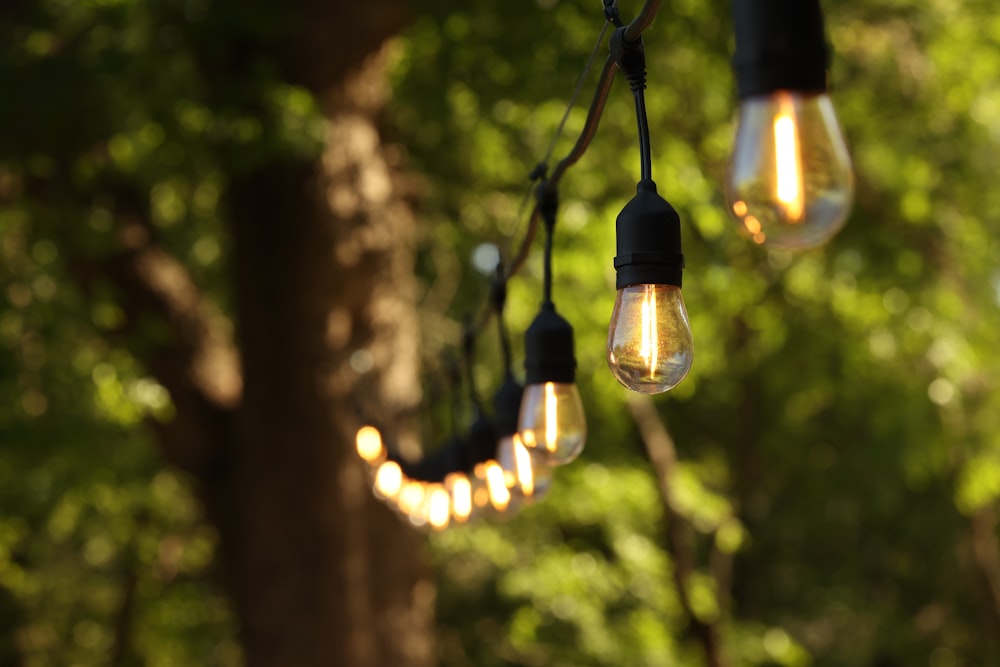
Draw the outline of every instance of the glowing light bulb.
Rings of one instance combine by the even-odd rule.
[[[532,455],[531,451],[523,445],[519,433],[510,437],[501,439],[498,448],[498,461],[503,469],[508,488],[511,490],[512,502],[516,501],[521,503],[533,501],[543,496],[551,486],[552,478],[551,468]]]
[[[507,486],[503,470],[499,464],[494,460],[490,460],[485,463],[485,474],[490,503],[496,510],[501,511],[506,510],[511,500],[511,496]]]
[[[384,458],[385,451],[379,431],[375,428],[371,426],[364,426],[358,430],[356,437],[356,449],[360,457],[364,460],[370,463],[376,463]]]
[[[447,527],[450,521],[451,511],[451,497],[448,491],[440,484],[434,484],[429,487],[427,493],[427,520],[431,527],[436,530],[442,530]]]
[[[474,508],[485,508],[489,503],[490,498],[487,486],[486,471],[486,467],[484,463],[479,463],[474,467],[472,479],[470,480],[471,484],[472,503]]]
[[[545,382],[540,384],[531,384],[526,387],[522,403],[519,421],[519,433],[521,441],[542,462],[549,465],[561,465],[574,460],[582,450],[586,437],[586,423],[578,388],[572,383]]]
[[[662,393],[671,389],[683,380],[690,370],[693,359],[693,341],[687,313],[679,286],[642,284],[624,287],[618,291],[609,329],[607,345],[607,361],[614,377],[624,386],[634,391],[650,394]]]
[[[608,365],[616,379],[629,390],[650,394],[666,392],[681,382],[690,370],[693,358],[693,342],[687,313],[681,293],[684,259],[681,250],[680,218],[675,209],[657,193],[655,183],[645,178],[637,184],[636,194],[623,209],[616,220],[617,254],[615,260],[617,294],[609,327],[606,352]]]
[[[468,520],[472,514],[473,507],[472,492],[472,486],[469,479],[465,473],[451,473],[445,479],[445,487],[449,493],[451,498],[451,507],[452,515],[456,522],[464,522]]]
[[[537,460],[546,465],[561,465],[574,460],[582,450],[586,437],[586,421],[578,389],[575,384],[574,336],[572,326],[555,311],[554,305],[547,300],[525,333],[525,353],[526,385],[521,402],[517,424],[517,431],[524,446],[529,449]]]
[[[403,487],[405,479],[400,466],[394,461],[386,461],[380,465],[375,474],[374,487],[374,491],[378,497],[388,499],[395,499]]]
[[[845,224],[853,202],[853,173],[849,155],[829,97],[825,94],[779,91],[743,100],[733,155],[726,190],[729,206],[744,233],[756,243],[787,250],[799,250],[818,246],[833,237]]]
[[[408,481],[402,486],[397,499],[398,507],[402,513],[406,514],[414,525],[423,525],[426,521],[426,517],[422,515],[420,511],[425,497],[425,486],[422,482],[414,481]]]

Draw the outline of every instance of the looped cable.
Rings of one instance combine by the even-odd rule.
[[[616,27],[621,27],[625,24],[621,21],[619,10],[617,4],[617,0],[603,0],[605,18]]]

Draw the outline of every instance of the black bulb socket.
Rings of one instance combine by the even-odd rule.
[[[657,193],[655,183],[647,178],[637,184],[637,193],[622,210],[616,222],[617,255],[614,259],[616,274],[616,289],[641,284],[653,284],[681,286],[684,263],[681,242],[680,217],[674,208]]]
[[[810,94],[819,94],[827,91],[831,54],[825,38],[823,18],[819,0],[732,0],[732,8],[736,47],[733,64],[740,99],[769,94],[779,90],[797,91]]]
[[[476,464],[496,458],[498,437],[494,424],[483,415],[479,414],[471,425],[466,441],[465,458],[463,468],[467,471],[472,471]]]
[[[543,303],[541,309],[525,333],[525,356],[526,384],[539,384],[547,382],[564,383],[575,383],[576,360],[574,354],[574,334],[570,323],[557,313],[552,303]]]
[[[518,424],[521,401],[522,402],[524,387],[508,374],[504,382],[497,391],[493,398],[493,403],[497,434],[499,438],[511,436],[518,432]]]
[[[389,457],[398,463],[404,475],[412,480],[433,483],[441,483],[448,474],[466,467],[464,459],[468,448],[466,441],[461,436],[455,436],[434,451],[427,454],[418,461],[411,462],[401,458]]]

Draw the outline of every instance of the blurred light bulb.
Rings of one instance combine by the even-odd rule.
[[[449,493],[451,498],[451,507],[453,518],[458,522],[466,522],[471,516],[473,507],[472,494],[472,486],[466,473],[450,473],[445,479],[445,487]]]
[[[506,510],[511,500],[511,496],[506,483],[503,468],[494,460],[490,460],[485,463],[485,475],[490,502],[495,509],[499,511]]]
[[[479,463],[474,467],[472,479],[470,481],[471,485],[472,503],[474,508],[485,508],[489,503],[490,498],[487,486],[486,471],[486,467],[484,463]]]
[[[549,465],[561,465],[574,460],[582,450],[586,436],[586,423],[581,399],[576,385],[572,383],[545,382],[540,384],[530,384],[526,387],[519,417],[519,434],[522,442],[542,462]]]
[[[434,484],[429,486],[427,493],[427,519],[432,528],[436,530],[442,530],[448,526],[450,520],[451,508],[451,497],[448,491],[440,484]]]
[[[364,426],[357,431],[356,438],[356,449],[360,457],[367,462],[372,463],[379,461],[384,457],[385,451],[379,431],[375,428],[371,426]]]
[[[374,486],[374,491],[378,497],[388,499],[395,499],[403,487],[404,479],[401,468],[395,461],[386,461],[379,466],[375,475]]]
[[[498,461],[504,472],[507,487],[511,489],[514,495],[526,498],[530,498],[535,493],[534,470],[534,464],[531,454],[521,441],[519,434],[515,434],[501,439],[498,448]]]
[[[425,496],[425,485],[417,481],[408,481],[403,486],[399,493],[397,501],[400,511],[408,516],[414,525],[422,525],[426,522],[426,518],[419,515],[419,511],[424,500]]]
[[[618,291],[609,329],[607,347],[607,362],[614,376],[622,385],[631,390],[649,394],[661,393],[670,390],[683,380],[691,368],[693,357],[693,341],[687,313],[679,287],[672,285],[655,285],[645,284],[624,287]]]
[[[543,497],[551,486],[552,478],[552,468],[544,463],[527,448],[523,444],[519,435],[515,433],[514,437],[502,439],[498,448],[498,460],[505,473],[505,477],[513,499],[519,502],[532,502]]]
[[[829,97],[826,93],[779,90],[772,93],[748,97],[742,101],[734,150],[726,185],[726,194],[730,209],[744,231],[755,243],[786,250],[800,250],[817,246],[829,240],[844,226],[853,201],[853,173],[849,155]]]

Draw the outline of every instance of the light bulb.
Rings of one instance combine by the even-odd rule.
[[[741,230],[756,243],[787,250],[799,250],[815,247],[829,240],[844,226],[853,201],[853,173],[850,158],[829,97],[826,93],[778,90],[772,93],[750,97],[742,100],[734,150],[726,185],[726,193],[730,211],[740,224]]]
[[[491,459],[485,463],[485,474],[488,494],[491,505],[498,511],[503,512],[509,506],[511,499],[511,495],[507,486],[503,469],[497,461]]]
[[[426,513],[427,517],[427,521],[434,530],[442,530],[448,527],[451,514],[451,497],[448,491],[440,484],[434,484],[429,486],[426,497],[427,508]]]
[[[625,387],[637,392],[655,394],[670,390],[683,380],[691,368],[693,357],[693,341],[687,313],[679,286],[641,284],[624,287],[618,291],[609,329],[607,345],[607,361],[613,375]]]
[[[586,423],[581,399],[576,385],[572,383],[545,382],[537,384],[530,384],[526,387],[521,407],[519,422],[519,435],[524,446],[533,452],[540,461],[548,465],[562,465],[575,459],[582,450],[586,437]]]
[[[615,259],[617,295],[609,327],[607,343],[607,362],[615,378],[628,389],[647,394],[661,393],[672,389],[687,375],[693,360],[692,335],[681,291],[684,260],[681,250],[680,218],[675,209],[657,193],[655,183],[645,178],[638,183],[636,194],[623,209],[616,220],[617,255]]]
[[[827,43],[820,0],[732,0],[736,52],[732,60],[741,104],[735,143],[725,188],[729,209],[744,231],[755,243],[786,250],[800,250],[818,246],[833,237],[845,223],[853,201],[853,174],[847,149],[827,92],[831,54]]]
[[[376,496],[384,499],[395,500],[404,486],[408,481],[403,474],[400,465],[394,461],[386,461],[379,466],[376,472],[374,480],[374,489]]]
[[[360,457],[368,463],[376,465],[384,459],[385,455],[385,449],[383,445],[380,432],[373,426],[363,426],[356,432],[356,449]]]
[[[531,454],[523,444],[518,433],[501,439],[498,445],[498,461],[503,469],[507,485],[510,489],[512,497],[523,502],[538,499],[546,493],[551,483],[552,478],[550,468]]]
[[[485,463],[479,463],[474,466],[472,477],[470,478],[473,513],[478,509],[482,509],[487,507],[490,499],[487,484],[486,468]]]
[[[464,472],[454,472],[445,477],[445,487],[449,493],[451,498],[451,510],[453,518],[458,522],[464,522],[468,520],[472,514],[473,509],[472,490],[472,486],[468,477]]]
[[[571,325],[555,311],[554,305],[547,300],[525,334],[525,356],[526,384],[520,406],[517,428],[522,444],[532,452],[536,459],[546,465],[562,465],[575,459],[583,448],[586,437],[586,422],[581,400],[575,381],[574,335]]]
[[[426,524],[427,520],[424,502],[426,498],[427,485],[419,481],[407,481],[401,489],[397,498],[397,505],[399,509],[410,521],[414,526],[421,526]]]

